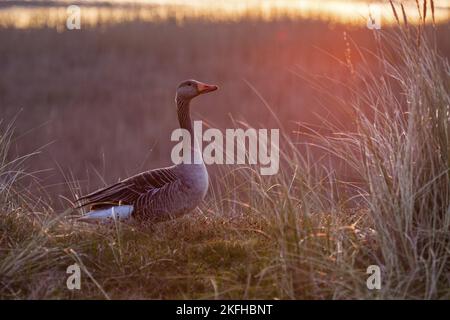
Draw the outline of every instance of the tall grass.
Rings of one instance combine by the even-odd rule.
[[[340,159],[360,183],[355,184],[348,181],[332,166],[322,166],[307,152],[301,152],[288,136],[283,137],[290,142],[283,150],[283,172],[272,181],[262,181],[256,174],[246,176],[242,181],[253,181],[256,195],[248,205],[267,219],[267,229],[276,245],[277,257],[267,269],[276,273],[278,287],[283,297],[294,298],[401,298],[417,299],[450,298],[450,268],[450,143],[450,68],[447,59],[439,55],[434,43],[421,27],[412,30],[407,26],[397,31],[378,35],[379,52],[369,54],[374,55],[379,65],[378,73],[361,68],[353,75],[358,87],[350,88],[353,93],[351,106],[356,124],[356,132],[336,132],[331,136],[316,135],[320,148],[328,150],[330,156]],[[377,264],[382,270],[382,288],[371,292],[366,286],[366,267]]]
[[[419,30],[415,30],[422,41],[412,42],[411,30],[403,30],[389,39],[384,39],[384,44],[397,51],[396,61],[381,54],[380,59],[383,76],[379,78],[368,78],[365,93],[354,107],[358,108],[365,102],[373,109],[372,118],[360,113],[358,136],[351,139],[354,147],[359,150],[358,158],[363,161],[354,168],[359,170],[368,187],[367,203],[380,241],[380,257],[386,273],[389,290],[385,295],[403,297],[434,298],[448,294],[449,251],[450,185],[450,121],[450,68],[447,59],[439,55],[433,42]],[[399,91],[401,95],[394,95],[393,87]]]
[[[448,296],[449,275],[450,207],[450,69],[447,59],[439,55],[433,44],[424,36],[419,46],[413,42],[408,32],[401,32],[383,42],[397,51],[396,60],[392,61],[385,55],[379,56],[383,73],[381,78],[366,77],[365,89],[354,106],[357,110],[367,103],[372,109],[372,116],[358,112],[358,132],[344,141],[348,148],[336,150],[359,172],[367,187],[365,198],[379,243],[379,253],[377,257],[382,265],[385,274],[386,285],[382,292],[384,297],[395,297],[434,298]],[[398,90],[399,95],[394,93],[394,88]]]

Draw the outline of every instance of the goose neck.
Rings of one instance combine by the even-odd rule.
[[[203,163],[202,152],[199,143],[201,143],[197,140],[194,132],[190,114],[190,100],[176,99],[177,107],[177,111],[180,128],[184,129],[188,131],[190,136],[189,138],[190,144],[191,159],[196,163]]]
[[[185,129],[191,134],[192,137],[193,133],[192,124],[190,113],[190,100],[179,99],[178,98],[176,102],[177,104],[177,111],[178,119],[180,126],[180,128]]]

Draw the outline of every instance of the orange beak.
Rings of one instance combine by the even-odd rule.
[[[218,89],[218,86],[215,85],[211,85],[199,82],[197,85],[198,92],[201,94],[210,92],[214,91]]]

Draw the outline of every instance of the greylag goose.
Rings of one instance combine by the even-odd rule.
[[[91,206],[90,211],[78,220],[86,222],[102,222],[114,219],[121,220],[132,220],[157,222],[173,218],[189,212],[196,208],[202,201],[208,189],[208,175],[204,162],[189,164],[183,163],[169,167],[143,172],[108,187],[96,191],[80,198],[75,201],[76,208]],[[218,86],[205,84],[195,80],[186,80],[179,84],[176,94],[177,113],[180,127],[187,130],[191,135],[191,152],[200,154],[201,159],[201,152],[194,137],[190,113],[190,103],[192,99],[202,94],[217,90]]]

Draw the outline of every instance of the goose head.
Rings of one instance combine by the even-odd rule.
[[[180,83],[177,88],[176,93],[176,100],[191,100],[199,95],[217,90],[219,86],[206,84],[199,81],[194,80],[186,80]]]

